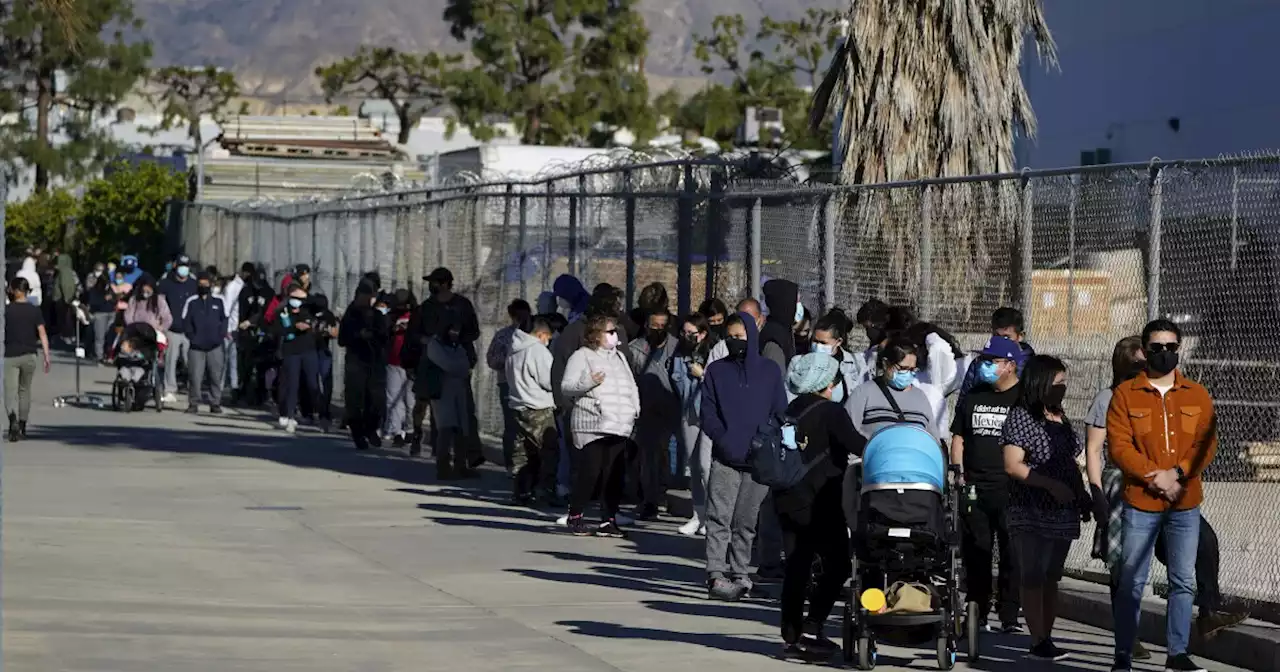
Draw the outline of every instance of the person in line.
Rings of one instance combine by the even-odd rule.
[[[854,388],[862,382],[864,375],[862,368],[866,363],[847,349],[848,327],[850,320],[839,308],[834,308],[815,322],[812,334],[811,351],[828,355],[837,361],[838,367],[831,398],[835,402],[841,404],[847,399]]]
[[[339,319],[331,310],[327,296],[321,293],[313,293],[307,298],[315,319],[316,348],[319,379],[319,407],[317,411],[320,421],[320,431],[327,433],[332,427],[332,401],[334,384],[333,369],[333,342],[337,339],[339,328]]]
[[[917,367],[917,346],[906,337],[892,337],[882,346],[876,349],[876,376],[854,388],[844,406],[858,433],[868,441],[879,429],[898,424],[915,424],[928,431],[937,438],[933,407],[928,397],[916,383]]]
[[[264,323],[263,317],[267,303],[271,297],[271,291],[260,268],[251,262],[246,262],[241,266],[238,276],[243,283],[234,305],[233,318],[229,318],[229,328],[234,322],[235,360],[233,364],[237,370],[236,380],[241,384],[233,392],[233,399],[238,403],[247,401],[251,405],[261,404],[266,399],[264,372],[257,370],[260,324]]]
[[[513,502],[522,505],[532,504],[539,497],[549,504],[555,504],[556,483],[555,472],[546,468],[556,462],[552,456],[559,450],[559,438],[555,421],[555,405],[551,381],[552,356],[549,347],[554,334],[549,322],[543,317],[532,318],[527,331],[520,329],[513,331],[511,353],[504,361],[504,378],[509,394],[509,407],[518,431],[518,445],[512,459],[513,475]]]
[[[119,299],[115,292],[111,279],[105,272],[97,276],[87,293],[87,301],[92,325],[93,339],[91,351],[95,360],[101,363],[105,363],[107,342],[108,335],[116,316]]]
[[[752,589],[752,581],[748,573],[762,504],[770,489],[754,480],[748,465],[750,443],[760,425],[769,418],[780,415],[785,411],[787,403],[782,374],[775,364],[761,355],[755,318],[746,312],[738,312],[726,321],[726,357],[707,366],[702,387],[700,426],[712,443],[712,458],[707,487],[706,544],[709,597],[717,600],[738,601]]]
[[[1012,479],[1006,515],[1021,589],[1021,600],[1032,642],[1027,657],[1040,660],[1062,660],[1068,655],[1053,642],[1052,635],[1057,612],[1058,586],[1072,541],[1079,537],[1082,514],[1087,516],[1091,505],[1076,463],[1081,450],[1079,440],[1063,410],[1067,386],[1067,370],[1061,360],[1047,355],[1036,355],[1025,366],[1016,405],[1009,413],[1001,430],[1005,470]]]
[[[879,299],[871,298],[862,304],[856,314],[855,319],[858,325],[862,327],[868,341],[868,347],[862,352],[864,378],[863,383],[876,377],[878,356],[879,350],[887,344],[891,335],[888,329],[888,324],[890,316],[888,305]]]
[[[993,313],[991,319],[991,335],[1007,338],[1019,344],[1023,352],[1023,363],[1036,353],[1025,339],[1025,320],[1021,311],[1011,307],[999,307]],[[963,403],[965,395],[974,388],[982,384],[979,375],[980,359],[974,359],[969,365],[962,380],[956,405]]]
[[[296,283],[288,288],[287,299],[278,316],[272,323],[272,334],[279,346],[281,361],[281,401],[278,427],[291,434],[296,432],[297,424],[296,413],[298,409],[300,394],[305,393],[312,400],[311,408],[319,407],[319,367],[316,340],[319,327],[312,311],[306,290]]]
[[[222,377],[224,388],[231,391],[233,400],[238,401],[240,386],[239,350],[237,336],[239,332],[240,316],[240,296],[246,287],[245,265],[252,274],[252,264],[247,263],[225,283],[221,297],[227,310],[227,332],[225,340],[224,353],[225,364]]]
[[[798,355],[809,353],[812,341],[812,330],[815,317],[812,312],[801,304],[800,309],[803,313],[800,319],[796,324],[793,331],[793,337],[795,348],[795,354]]]
[[[670,312],[670,301],[667,289],[661,282],[653,282],[643,288],[636,300],[636,306],[627,312],[627,323],[628,329],[635,328],[634,333],[628,332],[627,337],[628,343],[633,343],[644,336],[646,327],[646,321],[649,315]]]
[[[164,365],[164,395],[162,399],[163,403],[177,403],[176,393],[178,388],[178,364],[189,360],[190,344],[187,336],[184,332],[186,325],[181,317],[188,299],[196,295],[196,282],[191,276],[190,259],[184,255],[177,257],[173,271],[162,278],[156,288],[158,293],[166,303],[170,314],[179,318],[172,321],[165,333],[167,344]],[[200,389],[193,392],[188,389],[188,397],[199,398]],[[129,257],[123,257],[121,266],[125,268]],[[129,281],[129,271],[126,269],[126,281]]]
[[[71,255],[60,252],[56,255],[54,294],[55,307],[59,333],[64,342],[71,345],[78,330],[77,318],[74,303],[80,299],[80,281],[74,268]]]
[[[209,382],[211,414],[222,414],[222,375],[225,365],[223,346],[227,332],[227,313],[222,298],[212,297],[212,278],[206,273],[201,273],[196,284],[196,293],[188,299],[182,307],[181,332],[189,345],[187,358],[188,384],[188,404],[187,413],[197,413],[203,390],[203,384],[207,374]]]
[[[1194,598],[1196,561],[1202,517],[1199,508],[1203,499],[1202,474],[1215,457],[1218,439],[1213,400],[1205,388],[1178,371],[1181,329],[1169,320],[1159,319],[1145,325],[1142,336],[1146,365],[1144,372],[1114,388],[1107,416],[1107,444],[1109,457],[1122,473],[1124,502],[1121,567],[1117,597],[1112,607],[1115,626],[1115,670],[1130,670],[1142,599],[1157,535],[1165,535],[1169,589],[1166,631],[1168,656],[1165,669],[1175,672],[1203,670],[1188,654]]]
[[[39,307],[28,300],[31,286],[26,277],[18,276],[9,282],[8,291],[9,301],[5,307],[4,348],[4,364],[5,406],[9,421],[8,441],[13,442],[27,438],[27,424],[30,416],[32,387],[35,374],[38,352],[42,354],[43,368],[46,375],[50,369],[50,350],[42,313]]]
[[[133,289],[133,294],[125,308],[123,317],[125,325],[141,322],[147,324],[159,333],[167,333],[170,329],[173,319],[168,302],[163,300],[157,292],[153,281],[148,277],[144,277]]]
[[[508,325],[496,331],[486,352],[485,362],[487,366],[496,373],[499,400],[502,411],[503,423],[503,446],[504,466],[510,474],[515,474],[516,445],[518,432],[513,411],[510,404],[510,387],[505,377],[506,363],[510,356],[515,333],[521,329],[529,329],[529,322],[532,317],[532,309],[525,299],[516,299],[507,306],[507,313],[510,321]]]
[[[407,369],[403,367],[402,351],[413,313],[417,306],[412,293],[406,289],[400,289],[395,292],[388,316],[391,331],[387,354],[386,377],[386,410],[382,436],[391,438],[393,447],[402,448],[411,440],[409,436],[413,429],[412,420],[413,396],[412,383]]]
[[[910,308],[903,306],[890,307],[888,328],[890,333],[905,336],[917,346],[919,354],[917,384],[930,397],[937,426],[936,433],[943,438],[950,432],[950,409],[946,400],[958,391],[961,381],[959,373],[964,366],[966,354],[956,338],[948,332],[931,323],[918,320]]]
[[[312,269],[308,264],[303,263],[295,265],[294,272],[294,282],[300,286],[310,299],[319,296],[324,296],[319,287],[314,284]]]
[[[15,278],[22,278],[27,281],[28,290],[24,296],[24,300],[37,307],[41,306],[43,297],[41,276],[37,268],[37,255],[30,254],[23,259],[20,269],[15,274]]]
[[[710,334],[715,336],[717,342],[725,339],[725,329],[724,322],[729,313],[727,306],[724,301],[716,297],[710,297],[701,303],[697,312],[706,318]]]
[[[416,338],[419,343],[425,335],[441,335],[446,313],[452,313],[451,322],[456,319],[460,329],[458,344],[465,350],[472,369],[478,361],[476,343],[480,336],[479,322],[474,306],[468,298],[454,292],[454,277],[449,269],[440,266],[423,278],[428,287],[428,295],[419,310],[421,325]],[[479,436],[479,428],[474,394],[468,386],[466,390],[466,409],[468,413],[465,430],[457,434],[468,470],[473,469],[484,462]],[[436,433],[436,423],[432,421],[432,434]],[[415,338],[412,324],[409,331],[411,338]],[[437,446],[433,435],[432,446]]]
[[[338,339],[339,346],[345,349],[344,376],[346,423],[357,451],[370,448],[369,436],[377,429],[378,410],[374,406],[377,402],[377,386],[383,384],[374,369],[386,358],[383,353],[389,334],[386,316],[374,308],[377,290],[370,282],[362,279],[358,285],[353,300],[344,312],[339,328]],[[420,439],[416,438],[411,450],[411,455],[419,454],[421,449]]]
[[[1009,504],[1010,478],[1005,469],[1002,430],[1010,411],[1017,403],[1020,394],[1018,373],[1023,364],[1024,350],[1014,341],[1002,336],[992,336],[978,356],[978,385],[958,403],[951,429],[950,463],[961,468],[963,524],[962,549],[966,580],[966,599],[979,605],[979,628],[1011,634],[1022,632],[1018,622],[1019,608],[1015,564],[1006,515]],[[988,625],[988,612],[993,594],[992,576],[993,552],[999,546],[999,602],[995,605],[1001,624],[998,630]]]
[[[707,318],[700,313],[690,313],[681,322],[681,338],[678,345],[677,356],[672,359],[671,378],[681,404],[680,417],[684,460],[689,472],[691,495],[694,513],[678,530],[685,536],[705,535],[706,502],[706,486],[711,464],[711,440],[701,429],[700,412],[702,395],[701,390],[710,351],[717,341],[711,333]]]
[[[788,368],[787,386],[795,398],[787,407],[786,416],[795,419],[795,441],[802,460],[810,469],[796,486],[774,493],[774,502],[785,539],[786,561],[781,600],[781,630],[785,657],[827,658],[840,647],[823,635],[823,626],[831,613],[851,570],[847,528],[842,505],[843,479],[850,454],[860,456],[864,444],[840,404],[832,401],[840,364],[826,353],[810,353],[795,357]],[[822,571],[810,590],[815,558],[820,560]],[[809,603],[807,618],[804,611],[806,595]]]
[[[617,471],[623,469],[626,449],[640,411],[639,392],[629,364],[622,350],[617,317],[599,312],[587,318],[581,347],[566,362],[560,394],[572,404],[570,419],[578,464],[572,489],[567,523],[570,533],[576,536],[625,537],[616,518],[622,495],[623,480],[617,476]],[[598,488],[602,507],[602,522],[596,526],[584,520],[585,509]]]
[[[678,341],[669,331],[670,315],[664,310],[645,315],[643,337],[629,344],[629,358],[640,396],[640,415],[636,428],[635,441],[637,453],[632,474],[638,477],[643,500],[635,516],[637,520],[654,520],[659,514],[660,506],[665,504],[666,490],[665,483],[670,472],[669,458],[671,441],[680,428],[681,406],[671,375],[673,360],[677,357]]]
[[[437,480],[450,480],[457,477],[474,477],[474,472],[464,446],[464,440],[469,430],[468,419],[473,412],[470,407],[470,373],[472,361],[462,337],[464,317],[447,310],[438,316],[439,332],[429,340],[425,354],[431,368],[427,374],[425,384],[439,386],[430,393],[432,419],[438,442],[433,447],[436,451]]]
[[[793,282],[783,279],[772,279],[764,283],[762,290],[769,311],[760,330],[761,352],[767,359],[775,363],[784,375],[791,359],[796,355],[795,329],[803,322],[805,310],[798,297],[798,286]]]

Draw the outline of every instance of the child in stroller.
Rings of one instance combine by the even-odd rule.
[[[930,433],[916,425],[896,424],[878,431],[867,444],[861,464],[851,464],[846,472],[843,504],[852,536],[852,577],[844,611],[843,644],[845,660],[866,671],[876,665],[876,638],[892,633],[900,638],[926,633],[935,642],[938,668],[948,671],[954,667],[964,608],[959,592],[959,497],[953,474],[948,472],[940,444]],[[969,661],[977,660],[976,630],[969,634]]]
[[[166,345],[164,335],[155,331],[149,324],[139,322],[127,326],[120,337],[114,360],[117,368],[117,374],[112,389],[112,406],[114,410],[128,412],[144,408],[148,397],[153,398],[157,412],[162,410],[160,386],[156,384],[157,362],[163,354]]]

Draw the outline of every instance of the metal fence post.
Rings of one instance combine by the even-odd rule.
[[[1161,245],[1162,225],[1162,199],[1164,168],[1153,165],[1150,172],[1150,221],[1148,263],[1148,320],[1158,319],[1160,315]]]
[[[749,216],[749,268],[750,296],[754,296],[758,301],[763,301],[762,284],[762,252],[761,248],[762,242],[761,227],[762,217],[762,199],[757,198],[753,202]]]
[[[585,213],[587,182],[586,175],[579,175],[577,182],[578,195],[569,200],[568,261],[568,271],[570,275],[578,276],[580,271],[578,261],[579,231],[579,224]]]
[[[692,275],[693,224],[695,206],[696,186],[692,164],[686,162],[683,168],[683,189],[679,197],[677,228],[677,311],[681,316],[690,312]]]
[[[1031,180],[1024,176],[1022,184],[1022,213],[1019,235],[1020,250],[1019,261],[1019,307],[1023,312],[1027,324],[1026,331],[1028,335],[1033,333],[1034,324],[1033,295],[1033,228],[1034,192]]]
[[[719,271],[720,244],[723,234],[720,226],[724,213],[724,197],[725,177],[722,171],[714,170],[711,177],[710,197],[708,201],[704,243],[705,255],[704,300],[717,296],[717,278]]]
[[[552,282],[551,267],[553,259],[554,235],[554,206],[555,182],[551,179],[546,186],[546,201],[544,209],[544,234],[543,255],[543,288],[551,287]]]
[[[1067,308],[1067,335],[1071,336],[1074,332],[1074,305],[1076,301],[1076,295],[1074,283],[1075,279],[1076,255],[1076,240],[1077,212],[1079,196],[1079,174],[1073,174],[1070,179],[1071,186],[1069,199],[1068,216],[1068,285]]]
[[[1239,237],[1238,233],[1239,221],[1239,189],[1240,183],[1239,166],[1232,166],[1232,173],[1230,244],[1230,269],[1233,273],[1237,270],[1239,246]]]
[[[473,271],[471,280],[474,286],[478,287],[482,276],[481,267],[483,252],[483,244],[482,227],[485,220],[483,209],[486,202],[483,193],[474,189],[471,193],[472,206],[471,211],[471,254]]]
[[[441,267],[445,266],[446,252],[446,239],[443,214],[444,214],[444,201],[439,201],[434,204],[435,212],[435,234],[437,245],[437,266]]]
[[[527,257],[527,196],[522,193],[518,200],[519,215],[518,234],[518,269],[520,293],[518,297],[524,299],[527,295],[527,281],[526,277]]]
[[[507,267],[510,262],[506,254],[507,249],[506,245],[510,231],[513,200],[513,184],[506,184],[503,196],[503,204],[502,227],[498,247],[495,253],[498,264],[499,305],[507,305]]]
[[[920,276],[919,305],[918,312],[921,319],[926,321],[934,319],[933,308],[934,304],[932,263],[933,259],[932,208],[932,198],[933,190],[931,186],[923,185],[920,194],[921,202],[920,206],[921,228],[920,259]]]
[[[633,172],[627,169],[624,173],[625,208],[626,264],[625,289],[626,305],[630,308],[634,303],[636,288],[636,199],[631,193],[633,189]]]
[[[821,244],[823,252],[823,259],[821,270],[823,285],[823,293],[821,303],[822,310],[824,314],[836,305],[835,290],[835,268],[836,224],[839,196],[833,193],[826,200],[823,215],[823,223]]]

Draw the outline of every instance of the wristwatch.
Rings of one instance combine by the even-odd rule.
[[[1183,469],[1179,466],[1176,466],[1173,468],[1177,475],[1177,479],[1179,483],[1184,483],[1187,477]]]

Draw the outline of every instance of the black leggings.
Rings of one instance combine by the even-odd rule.
[[[840,506],[841,478],[831,479],[820,491],[811,506],[811,517],[807,525],[798,525],[787,516],[780,516],[786,547],[784,577],[781,602],[781,625],[783,640],[788,643],[797,643],[804,630],[805,621],[812,622],[819,630],[831,613],[851,570],[848,536],[843,513]],[[822,572],[811,593],[807,595],[809,604],[808,618],[804,618],[804,608],[815,557],[822,561]]]
[[[606,521],[614,519],[621,503],[623,491],[622,479],[617,477],[623,469],[626,449],[630,439],[620,436],[606,436],[587,444],[579,451],[577,470],[572,490],[569,511],[570,517],[581,516],[599,486],[603,512],[602,520]]]

